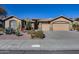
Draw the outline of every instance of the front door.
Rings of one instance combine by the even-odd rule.
[[[14,29],[16,29],[17,25],[15,20],[11,20],[10,23],[10,27]]]

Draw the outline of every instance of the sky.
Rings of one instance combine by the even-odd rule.
[[[12,15],[22,19],[27,18],[53,18],[63,15],[61,16],[65,16],[71,18],[75,18],[79,17],[79,4],[0,4],[0,7],[2,7],[7,11],[8,15],[8,16],[12,16]]]

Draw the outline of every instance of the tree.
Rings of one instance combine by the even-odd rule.
[[[79,22],[78,21],[74,21],[72,24],[73,29],[79,31]]]
[[[0,8],[0,27],[1,29],[4,28],[4,19],[7,15],[7,13],[5,9],[1,7]]]
[[[38,29],[39,21],[37,20],[33,20],[35,21],[34,24],[34,29],[37,30]]]
[[[5,16],[6,18],[7,14],[7,13],[5,9],[0,7],[0,16]]]
[[[26,25],[26,30],[31,30],[32,28],[31,22],[28,18],[24,20],[26,21],[26,22],[25,27]]]
[[[75,21],[79,21],[79,18],[76,18]]]
[[[77,18],[75,19],[76,23],[76,30],[79,31],[79,18]]]

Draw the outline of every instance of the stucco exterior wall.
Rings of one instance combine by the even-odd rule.
[[[12,18],[5,21],[5,28],[11,27],[10,26],[10,21],[13,20],[17,21],[17,19],[21,26],[21,20],[19,20],[16,18]],[[16,25],[16,27],[17,27],[17,26]]]
[[[39,25],[39,29],[44,30],[42,31],[46,31],[45,32],[50,30],[50,24],[46,23],[40,23]]]

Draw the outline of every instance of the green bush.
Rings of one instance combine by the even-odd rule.
[[[77,25],[76,30],[79,31],[79,26],[78,27]]]
[[[8,34],[12,34],[12,28],[9,27],[5,29],[5,33]]]
[[[0,28],[0,32],[4,31],[4,29],[2,28]]]
[[[0,28],[0,35],[3,35],[4,31],[4,29],[2,28]]]
[[[22,36],[22,35],[18,29],[17,29],[15,33],[17,37],[18,36]]]
[[[28,34],[32,34],[36,32],[33,30],[28,30],[27,34],[28,32]]]
[[[37,36],[35,37],[42,38],[40,39],[44,38],[44,36],[43,31],[37,31],[35,35]]]

